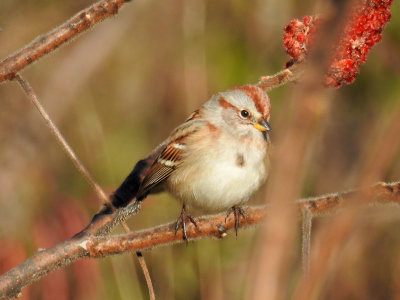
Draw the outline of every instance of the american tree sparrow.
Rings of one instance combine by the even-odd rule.
[[[193,209],[208,213],[212,213],[228,210],[228,214],[234,213],[237,234],[239,218],[244,213],[240,207],[254,194],[267,178],[269,166],[268,150],[270,146],[268,132],[270,128],[268,121],[270,117],[270,102],[268,97],[259,87],[252,85],[244,85],[215,94],[197,110],[182,124],[173,130],[169,137],[163,142],[145,159],[138,162],[132,172],[115,192],[112,197],[113,204],[116,208],[125,206],[135,197],[137,201],[141,201],[149,194],[165,190],[171,194],[183,204],[181,213],[176,224],[176,230],[182,226],[184,239],[187,239],[185,222],[190,221],[196,225],[189,213]]]

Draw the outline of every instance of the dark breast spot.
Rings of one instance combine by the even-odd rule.
[[[244,157],[242,153],[237,153],[236,156],[236,165],[241,168],[242,167],[245,165],[245,161]]]

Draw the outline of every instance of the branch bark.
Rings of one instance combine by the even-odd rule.
[[[140,231],[107,237],[93,234],[101,229],[100,224],[110,226],[110,219],[117,220],[117,217],[112,218],[108,215],[100,215],[90,225],[97,224],[93,227],[89,226],[86,228],[96,228],[96,230],[84,230],[70,239],[60,243],[52,248],[38,252],[30,258],[1,276],[0,277],[0,299],[7,299],[19,296],[23,287],[28,285],[60,267],[64,267],[77,260],[85,257],[96,258],[133,251],[140,251],[172,244],[183,243],[181,230],[175,234],[175,224],[171,223]],[[361,194],[364,198],[363,203],[395,203],[400,204],[400,182],[388,184],[380,183],[362,190],[339,193],[312,198],[301,199],[294,202],[298,207],[299,215],[304,208],[308,209],[314,217],[326,215],[347,204],[351,204],[351,201]],[[225,220],[225,214],[197,218],[197,228],[192,224],[188,224],[187,231],[190,240],[197,240],[203,238],[222,238],[226,236],[228,231],[234,229],[234,219],[232,215]],[[259,207],[246,207],[246,218],[240,220],[241,228],[259,224],[269,211],[265,206]],[[127,214],[119,212],[119,216]]]
[[[103,20],[116,14],[117,14],[119,9],[128,0],[102,0],[83,10],[58,27],[43,35],[39,36],[26,46],[15,53],[6,58],[0,62],[0,82],[14,79],[17,72],[48,53],[53,51],[64,44]]]
[[[261,77],[259,81],[256,85],[266,92],[270,91],[272,89],[291,82],[299,80],[304,72],[304,62],[297,62],[291,66],[275,74],[269,76],[265,76]]]

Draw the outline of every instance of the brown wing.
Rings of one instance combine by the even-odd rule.
[[[201,117],[200,110],[199,109],[195,110],[186,120],[185,123],[190,121],[195,120],[201,119]]]
[[[178,168],[182,158],[182,155],[187,146],[185,140],[186,142],[188,136],[199,130],[198,124],[201,122],[197,120],[190,119],[177,128],[175,130],[171,135],[170,139],[166,141],[166,146],[161,151],[158,157],[145,176],[139,189],[137,198],[139,199],[146,196],[153,189],[164,182],[169,177],[172,172]]]

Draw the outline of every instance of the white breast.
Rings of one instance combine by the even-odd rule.
[[[202,210],[204,212],[217,212],[226,210],[235,205],[241,205],[247,202],[252,195],[266,179],[267,175],[267,170],[269,163],[267,155],[267,144],[263,141],[254,141],[249,145],[250,141],[239,143],[235,142],[231,143],[225,139],[218,139],[216,146],[213,150],[204,148],[198,151],[193,151],[190,158],[186,159],[184,164],[177,169],[170,177],[167,182],[167,189],[177,198],[189,207]],[[209,143],[203,143],[204,146]]]

